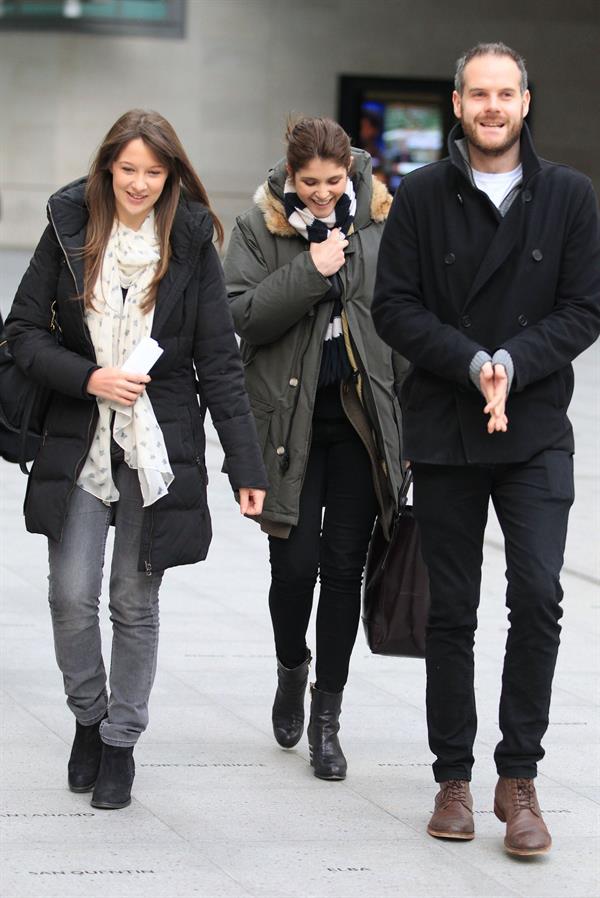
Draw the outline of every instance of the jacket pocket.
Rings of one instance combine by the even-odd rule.
[[[418,409],[420,405],[420,399],[422,392],[422,383],[417,371],[413,369],[406,378],[403,383],[401,390],[401,406],[412,410]]]
[[[254,359],[258,351],[258,347],[241,340],[240,347],[240,355],[244,368],[250,365]]]
[[[204,425],[199,406],[197,404],[196,407],[187,406],[187,410],[189,419],[190,429],[196,454],[204,455],[206,441],[204,429]]]
[[[250,396],[250,403],[253,415],[255,419],[259,443],[262,452],[264,453],[266,446],[270,428],[273,412],[273,406],[261,399]]]
[[[551,393],[553,405],[558,409],[566,411],[571,399],[573,390],[573,375],[572,370],[566,370],[562,369],[555,372],[550,376],[552,380],[552,386]]]

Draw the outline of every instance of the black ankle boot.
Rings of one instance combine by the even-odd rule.
[[[301,738],[304,727],[304,699],[311,656],[308,648],[305,661],[297,667],[291,669],[287,668],[277,659],[277,669],[278,685],[272,711],[272,720],[274,736],[279,745],[285,748],[293,748]]]
[[[102,809],[116,809],[123,808],[129,805],[131,801],[131,789],[135,773],[135,765],[133,757],[133,746],[127,747],[116,747],[104,743],[100,767],[91,802],[91,806]]]
[[[102,744],[99,732],[101,720],[87,727],[76,720],[76,731],[68,764],[68,784],[71,791],[78,793],[84,793],[92,790],[96,782],[102,754]]]
[[[311,686],[311,708],[309,725],[307,730],[311,765],[314,769],[314,775],[322,779],[331,780],[345,780],[347,769],[347,763],[341,748],[337,734],[340,728],[339,721],[343,691],[336,693],[328,693]]]

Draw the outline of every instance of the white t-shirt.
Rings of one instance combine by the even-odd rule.
[[[473,178],[477,187],[481,190],[486,193],[495,206],[499,209],[502,202],[513,188],[522,181],[523,168],[521,164],[516,168],[509,172],[494,173],[482,172],[472,169]]]

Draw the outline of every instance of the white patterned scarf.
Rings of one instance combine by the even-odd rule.
[[[160,246],[155,233],[154,213],[151,212],[137,232],[116,221],[107,245],[99,278],[94,289],[93,304],[85,313],[98,363],[101,367],[121,367],[141,339],[151,333],[154,309],[145,314],[141,308],[149,286],[155,275],[160,256]],[[118,500],[119,494],[112,477],[111,458],[111,435],[124,452],[125,461],[130,468],[137,469],[144,507],[151,505],[165,494],[174,477],[169,463],[163,435],[155,416],[148,394],[144,391],[131,407],[97,397],[99,420],[89,453],[77,482],[80,487],[108,504]],[[128,290],[124,300],[123,289]]]

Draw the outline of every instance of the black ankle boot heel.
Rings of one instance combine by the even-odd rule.
[[[336,693],[329,693],[321,691],[311,685],[311,708],[309,725],[307,730],[309,746],[310,763],[314,770],[314,775],[325,780],[344,780],[347,772],[347,762],[340,745],[338,735],[340,726],[339,721],[343,691]]]
[[[310,652],[307,648],[307,655],[305,661],[296,668],[286,668],[277,658],[277,669],[278,685],[272,711],[272,720],[274,736],[280,746],[286,748],[292,748],[300,741],[304,728],[304,700],[311,657]]]
[[[76,731],[68,764],[68,784],[71,791],[77,793],[84,793],[92,790],[96,782],[102,754],[102,744],[99,731],[101,720],[87,727],[76,720]]]
[[[131,802],[131,790],[135,773],[135,763],[133,757],[133,746],[127,747],[119,747],[103,744],[101,763],[91,802],[92,806],[101,809],[119,809],[128,806]]]

